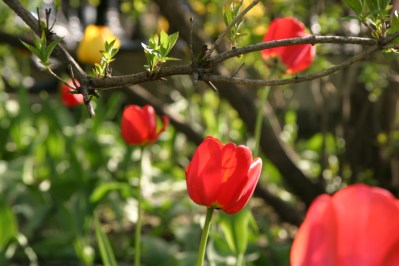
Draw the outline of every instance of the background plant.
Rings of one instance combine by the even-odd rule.
[[[247,265],[288,265],[288,253],[291,240],[308,204],[321,192],[333,192],[347,184],[361,181],[387,188],[398,195],[397,156],[394,145],[397,128],[397,59],[395,54],[380,53],[384,38],[395,32],[396,23],[375,35],[373,26],[365,29],[352,17],[356,12],[337,2],[309,1],[275,1],[258,3],[244,18],[239,30],[244,34],[231,57],[211,69],[205,64],[194,69],[204,81],[212,81],[219,91],[216,95],[201,79],[196,85],[192,81],[191,53],[198,56],[206,43],[209,49],[225,28],[223,16],[224,2],[215,0],[199,1],[124,1],[118,14],[126,38],[112,65],[112,77],[87,78],[69,61],[64,61],[58,46],[53,49],[54,58],[58,59],[52,67],[55,73],[68,73],[72,67],[76,78],[83,80],[82,90],[90,91],[90,86],[97,88],[118,88],[118,90],[104,90],[100,99],[92,101],[97,115],[90,120],[83,107],[65,108],[54,91],[59,82],[35,67],[36,57],[31,57],[18,39],[28,42],[33,33],[22,24],[15,23],[15,15],[6,4],[15,1],[5,0],[0,3],[2,30],[0,52],[1,91],[0,96],[0,170],[3,217],[13,233],[3,238],[3,261],[42,264],[61,261],[91,265],[101,260],[95,241],[94,226],[95,209],[120,265],[132,263],[132,234],[135,222],[136,191],[133,185],[137,177],[138,150],[133,149],[131,157],[118,133],[122,108],[128,104],[153,104],[159,114],[168,114],[172,125],[152,148],[152,180],[146,184],[146,193],[142,260],[144,265],[194,265],[201,222],[203,212],[191,203],[186,194],[183,170],[197,145],[205,135],[216,134],[224,142],[232,141],[253,147],[253,119],[256,115],[254,86],[258,83],[227,83],[211,79],[213,75],[235,81],[241,78],[264,79],[267,70],[257,51],[238,56],[241,48],[260,42],[273,16],[296,16],[315,34],[360,37],[364,39],[347,39],[340,43],[317,44],[318,54],[312,67],[306,73],[290,76],[288,84],[276,87],[272,84],[262,128],[261,146],[264,168],[255,198],[251,203],[256,223],[251,223],[245,257]],[[140,45],[156,32],[161,16],[169,22],[169,32],[179,32],[179,39],[167,57],[181,58],[179,62],[162,62],[160,76],[168,81],[145,82],[155,78],[142,70],[147,59]],[[231,241],[226,242],[223,223],[215,222],[215,232],[211,237],[207,260],[217,265],[228,265],[233,255]],[[359,59],[361,63],[351,63],[339,68],[336,74],[299,84],[307,74],[317,73],[367,51],[367,47],[375,49]],[[70,22],[77,18],[83,24],[83,17],[73,15],[87,4],[72,3],[63,8]],[[73,55],[77,34],[67,33],[62,41]],[[25,8],[34,13],[37,7],[43,11],[41,1],[22,1]],[[209,59],[215,58],[232,47],[221,42]],[[367,75],[372,69],[386,76],[384,85],[378,77]],[[395,10],[385,10],[380,22],[387,20],[390,14],[396,19]],[[132,35],[126,20],[135,24],[136,35]],[[193,23],[186,19],[188,10],[192,10]],[[56,25],[71,26],[57,18]],[[242,11],[252,1],[243,1]],[[389,138],[385,143],[381,136]]]

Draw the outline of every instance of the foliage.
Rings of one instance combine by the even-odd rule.
[[[104,47],[105,45],[105,50],[100,52],[102,56],[100,63],[95,63],[94,66],[94,72],[97,77],[101,77],[108,76],[112,73],[109,67],[110,63],[114,61],[115,59],[116,54],[118,53],[119,49],[114,47],[116,40],[116,39],[111,40],[113,41],[107,42],[105,39]]]
[[[51,66],[50,57],[52,53],[55,48],[62,40],[61,38],[58,38],[48,44],[47,45],[47,40],[46,36],[45,31],[43,31],[40,39],[39,39],[35,37],[33,39],[34,44],[33,46],[25,42],[21,41],[22,43],[25,47],[39,58],[40,62],[44,67],[48,69]]]
[[[155,34],[149,40],[149,44],[147,45],[143,43],[142,44],[148,64],[144,66],[147,71],[152,75],[156,75],[159,71],[161,67],[162,63],[172,60],[179,60],[176,58],[168,57],[169,52],[171,51],[175,44],[178,38],[179,34],[178,32],[169,35],[163,31],[159,35]]]
[[[344,3],[352,9],[356,14],[359,20],[365,25],[371,29],[372,33],[375,38],[380,38],[385,37],[388,32],[388,25],[390,22],[391,18],[389,10],[393,7],[389,5],[390,0],[344,0]],[[394,28],[397,27],[397,21],[394,16],[393,22]]]
[[[227,3],[230,1],[225,1],[225,5],[223,11],[223,16],[226,27],[230,25],[235,20],[241,9],[243,2],[244,1],[231,1],[231,3]],[[237,43],[239,38],[243,37],[243,34],[239,32],[240,28],[241,27],[243,23],[242,19],[240,19],[240,20],[234,23],[230,29],[230,32],[229,39],[233,48],[237,47],[238,43]]]

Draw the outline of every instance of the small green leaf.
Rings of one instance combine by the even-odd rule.
[[[31,52],[38,57],[38,56],[40,53],[40,52],[36,47],[32,46],[25,42],[21,40],[21,43]]]
[[[111,49],[110,53],[112,58],[113,57],[117,54],[117,53],[119,50],[120,49],[114,48],[112,49]]]
[[[170,57],[166,57],[162,59],[164,59],[164,62],[168,61],[172,61],[181,60],[178,58]]]
[[[360,15],[362,12],[364,4],[364,0],[343,0],[344,3],[350,8],[358,15]],[[376,0],[371,0],[374,1]]]
[[[160,52],[162,58],[168,54],[169,38],[168,34],[163,31],[161,31],[160,34],[160,39],[159,37],[160,43]]]
[[[62,40],[62,38],[57,38],[57,39],[53,41],[48,45],[46,50],[47,56],[48,59],[52,53],[54,49]]]
[[[229,5],[225,5],[224,8],[225,12],[224,13],[224,21],[226,26],[231,25],[229,24],[233,21],[233,17],[230,6]]]
[[[387,9],[391,0],[377,0],[379,5],[379,8],[385,10]]]
[[[380,5],[379,0],[365,0],[365,3],[368,8],[371,12],[378,10],[380,10],[380,6],[378,5]]]
[[[58,12],[60,8],[61,4],[61,0],[54,0],[54,6],[55,12]]]
[[[398,32],[399,30],[399,14],[398,10],[394,10],[393,14],[392,12],[391,25],[390,32],[393,33]]]
[[[109,266],[117,266],[117,264],[114,253],[112,249],[108,238],[104,232],[103,231],[100,223],[96,217],[95,220],[95,227],[97,243],[99,247],[100,253],[102,260],[103,264]]]
[[[42,48],[48,47],[47,46],[47,41],[45,33],[45,31],[42,31],[42,34],[40,39],[41,47]]]
[[[176,43],[177,41],[179,36],[179,32],[176,32],[170,35],[169,36],[169,40],[167,54],[169,53]]]
[[[18,231],[17,223],[16,218],[13,212],[9,206],[8,206],[4,200],[0,199],[0,249],[0,253],[3,252],[11,240],[17,237]]]

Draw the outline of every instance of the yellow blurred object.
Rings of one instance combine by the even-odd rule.
[[[102,56],[100,52],[105,49],[105,41],[110,42],[115,39],[116,39],[114,46],[114,48],[120,48],[120,41],[112,32],[108,27],[104,26],[92,25],[88,25],[85,30],[83,39],[79,44],[77,50],[77,56],[80,62],[90,64],[100,63]]]
[[[264,7],[262,4],[263,3],[259,3],[253,7],[247,14],[246,16],[248,17],[255,18],[260,18],[265,16],[265,12]],[[252,3],[254,1],[250,0],[244,0],[243,3],[242,10]]]
[[[168,32],[169,28],[169,22],[164,16],[160,16],[158,19],[157,24],[157,30],[158,32],[165,31],[163,32]]]

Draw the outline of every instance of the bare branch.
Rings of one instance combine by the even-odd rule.
[[[308,36],[310,37],[293,38],[268,42],[264,42],[233,49],[215,56],[209,59],[209,64],[216,64],[226,60],[226,59],[253,52],[276,47],[287,46],[302,44],[309,44],[313,45],[321,43],[350,44],[362,45],[367,46],[377,45],[378,41],[374,39],[368,38],[352,37],[330,36]]]
[[[141,73],[134,74],[117,76],[100,78],[91,78],[90,85],[96,88],[102,89],[107,89],[124,86],[137,84],[150,81],[154,81],[154,79],[150,76],[148,72],[139,72]],[[161,67],[161,68],[157,77],[167,77],[177,75],[191,75],[192,71],[192,65],[184,65],[182,66]]]
[[[319,72],[300,77],[298,76],[291,78],[276,80],[251,79],[247,79],[232,77],[227,77],[218,75],[208,74],[204,74],[201,78],[202,80],[207,81],[215,82],[232,83],[244,85],[257,86],[257,87],[264,86],[270,86],[290,84],[303,82],[316,79],[325,76],[329,75],[338,71],[362,59],[366,56],[378,50],[380,46],[375,46],[356,55],[340,64],[324,70]]]

